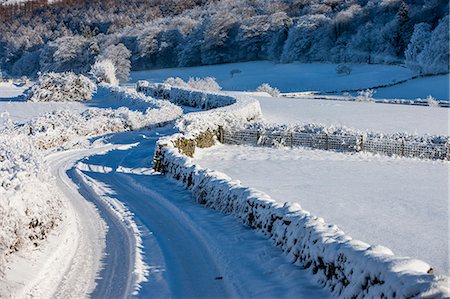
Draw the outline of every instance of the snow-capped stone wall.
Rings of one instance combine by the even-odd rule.
[[[279,247],[293,263],[308,270],[317,282],[331,291],[334,295],[346,298],[444,298],[450,295],[448,277],[439,277],[432,274],[432,267],[425,262],[415,259],[395,256],[390,249],[380,246],[374,246],[352,239],[336,226],[325,223],[323,219],[315,216],[304,210],[297,204],[278,204],[265,193],[244,186],[222,173],[202,168],[178,150],[178,139],[185,138],[181,133],[159,140],[155,157],[156,170],[179,181],[191,191],[196,201],[208,207],[237,217],[246,225],[261,232],[272,240],[273,244]],[[193,145],[198,141],[191,139]]]

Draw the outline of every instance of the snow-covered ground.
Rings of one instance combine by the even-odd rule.
[[[179,77],[186,80],[190,77],[215,77],[224,90],[247,91],[253,91],[263,83],[267,83],[283,92],[310,91],[317,91],[322,92],[355,89],[365,89],[380,85],[388,84],[411,78],[414,74],[409,69],[398,66],[376,65],[350,65],[353,72],[349,75],[340,75],[336,73],[336,64],[324,64],[320,63],[306,64],[297,63],[283,64],[277,64],[266,61],[237,63],[195,67],[166,69],[132,72],[130,81],[147,80],[151,82],[161,82],[170,77]],[[242,71],[231,76],[231,70],[239,70]]]
[[[268,121],[282,124],[305,123],[319,123],[327,125],[344,126],[361,130],[368,130],[377,132],[388,133],[404,132],[415,134],[448,135],[449,125],[449,109],[442,108],[400,105],[395,105],[379,104],[367,102],[352,102],[325,100],[314,100],[295,98],[286,98],[282,97],[278,98],[256,96],[257,100],[260,102],[264,118]]]
[[[448,183],[449,164],[445,162],[435,162],[410,159],[399,159],[361,154],[352,155],[330,152],[283,148],[279,149],[221,145],[207,149],[197,150],[194,161],[205,167],[220,171],[245,184],[265,192],[277,201],[298,203],[313,214],[324,218],[327,223],[336,224],[352,237],[373,244],[383,245],[393,250],[395,254],[419,258],[427,262],[441,274],[449,274]]]
[[[447,75],[443,75],[419,78],[407,81],[401,84],[389,87],[377,89],[374,95],[374,98],[379,99],[408,99],[413,100],[418,98],[425,99],[430,95],[439,100],[445,100],[449,101],[449,82],[450,78],[448,73]]]

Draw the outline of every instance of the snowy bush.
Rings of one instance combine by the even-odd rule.
[[[178,77],[169,77],[164,81],[164,85],[165,84],[175,87],[188,88],[188,86],[186,82],[182,79]]]
[[[216,79],[212,77],[200,78],[194,78],[190,77],[187,83],[189,87],[194,89],[212,92],[217,92],[221,90],[222,89],[218,83],[217,83]]]
[[[359,91],[357,96],[356,96],[355,100],[359,102],[373,102],[373,96],[375,92],[373,89],[366,89],[368,90],[363,90]]]
[[[91,67],[91,73],[94,77],[96,79],[97,83],[101,83],[102,82],[117,86],[119,83],[118,79],[116,77],[116,68],[112,61],[108,59],[104,60],[98,61]]]
[[[256,91],[261,92],[265,92],[272,96],[273,97],[279,97],[280,93],[280,91],[276,88],[271,87],[268,83],[262,83],[256,90]]]
[[[40,76],[37,83],[29,90],[28,96],[28,100],[35,102],[49,102],[47,101],[64,102],[79,101],[81,102],[91,100],[93,92],[96,90],[96,85],[83,75],[77,75],[71,72],[67,72],[63,73],[46,73]]]
[[[350,66],[346,64],[338,64],[336,68],[336,72],[337,74],[350,75],[352,70]]]
[[[440,102],[435,99],[435,98],[430,95],[426,98],[428,105],[428,106],[433,107],[440,107],[439,103]]]
[[[205,91],[213,92],[217,92],[221,90],[222,89],[218,83],[217,83],[215,78],[210,77],[202,78],[196,78],[190,77],[188,81],[186,82],[182,79],[178,77],[174,78],[170,77],[163,82],[171,86],[183,88],[188,88]]]
[[[28,137],[24,135],[17,135],[15,131],[8,132],[2,131],[0,135],[0,250],[0,280],[9,255],[26,247],[37,246],[46,238],[51,230],[62,220],[64,208],[57,190],[43,158],[32,145]]]

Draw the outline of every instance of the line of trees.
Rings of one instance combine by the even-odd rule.
[[[39,71],[73,71],[81,73],[88,72],[91,66],[115,46],[120,63],[129,58],[132,68],[136,70],[155,68],[212,64],[267,59],[284,63],[296,61],[305,62],[343,62],[405,64],[418,73],[428,74],[448,72],[448,16],[449,2],[442,0],[231,0],[212,1],[202,0],[63,0],[49,4],[44,0],[39,0],[20,5],[0,7],[0,18],[10,21],[0,24],[0,67],[13,75],[34,75]]]

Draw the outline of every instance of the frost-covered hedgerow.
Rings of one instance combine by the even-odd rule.
[[[70,141],[75,141],[81,137],[95,136],[108,133],[128,131],[159,125],[172,121],[182,115],[182,108],[163,100],[156,100],[138,93],[134,91],[130,91],[123,88],[100,85],[105,92],[108,92],[129,107],[139,109],[133,110],[124,106],[117,109],[105,108],[107,109],[95,108],[90,108],[78,114],[68,110],[60,110],[47,113],[30,121],[23,126],[18,128],[23,134],[28,135],[38,149],[47,149],[56,147]]]
[[[170,77],[164,81],[164,83],[174,87],[184,88],[191,89],[206,91],[211,92],[217,92],[222,89],[217,82],[215,78],[211,77],[200,78],[194,77],[196,78],[190,77],[188,81],[186,82],[182,79],[178,77],[174,78],[175,77]]]
[[[51,101],[58,102],[70,102],[75,101],[82,102],[91,100],[93,92],[96,90],[96,85],[83,75],[77,75],[71,72],[67,72],[63,73],[45,73],[40,76],[37,83],[28,91],[28,100],[35,102],[47,102]]]
[[[276,88],[271,87],[268,83],[264,83],[257,87],[256,91],[259,92],[265,92],[272,96],[273,97],[279,97],[280,95],[280,90]]]
[[[151,84],[145,81],[139,81],[137,85],[137,91],[151,96],[160,97],[170,100],[171,102],[192,107],[200,108],[207,111],[191,113],[185,115],[177,121],[177,128],[182,132],[187,134],[194,135],[208,130],[216,130],[218,126],[228,126],[239,125],[250,120],[255,120],[261,118],[262,114],[259,102],[251,97],[241,96],[238,98],[232,96],[216,93],[184,88],[172,87],[167,84]]]
[[[5,263],[11,254],[23,248],[38,246],[41,241],[45,239],[50,231],[59,224],[63,217],[64,207],[49,171],[43,160],[43,158],[25,135],[14,134],[5,130],[0,133],[0,262],[0,280],[4,272]]]

